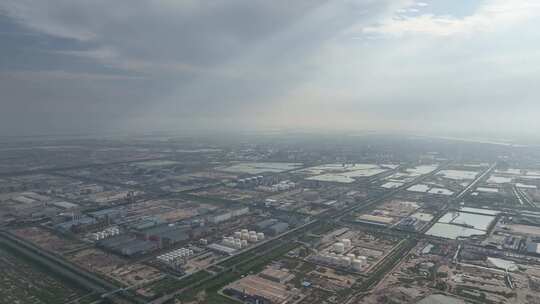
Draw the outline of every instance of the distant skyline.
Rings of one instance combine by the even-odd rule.
[[[0,135],[58,134],[200,130],[296,130],[357,131],[370,130],[450,136],[511,138],[538,137],[540,119],[540,2],[535,0],[421,0],[309,0],[287,1],[239,0],[200,1],[144,0],[88,1],[66,0],[1,0],[0,5],[0,90],[1,94]]]

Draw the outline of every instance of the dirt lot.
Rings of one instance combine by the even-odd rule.
[[[121,283],[124,286],[129,286],[150,281],[157,278],[161,275],[160,271],[152,267],[140,263],[130,264],[125,260],[112,254],[107,253],[97,249],[86,249],[68,256],[68,259],[73,262],[88,270],[110,278]]]
[[[69,240],[58,236],[42,228],[36,227],[30,227],[26,228],[17,229],[12,232],[19,237],[37,245],[37,246],[49,251],[61,254],[75,249],[82,246],[83,244],[73,240]]]

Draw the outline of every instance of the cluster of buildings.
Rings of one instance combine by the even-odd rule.
[[[343,239],[339,242],[334,243],[332,247],[332,251],[336,253],[341,254],[345,252],[345,250],[347,250],[351,248],[351,240],[349,239]]]
[[[159,261],[166,264],[171,267],[175,268],[181,265],[185,264],[187,258],[188,258],[194,255],[194,251],[191,249],[185,248],[181,248],[158,256],[157,259]]]
[[[247,229],[243,229],[240,231],[236,231],[233,236],[224,236],[222,241],[219,243],[215,243],[208,245],[209,249],[222,253],[230,255],[238,250],[243,249],[248,247],[250,243],[255,243],[261,241],[265,239],[265,235],[263,232],[251,231]]]
[[[221,243],[224,246],[237,249],[247,248],[249,243],[255,243],[259,241],[264,240],[265,236],[263,232],[249,231],[247,229],[243,229],[240,231],[236,231],[233,236],[228,236],[224,237]]]
[[[295,288],[289,282],[296,277],[286,269],[280,269],[268,267],[257,275],[249,275],[237,281],[230,284],[223,289],[223,293],[229,296],[239,300],[245,303],[269,304],[276,303],[294,303],[301,299],[299,290]]]
[[[122,234],[117,236],[98,241],[96,244],[100,247],[112,252],[123,255],[129,257],[133,256],[142,255],[153,252],[159,248],[158,243],[138,238],[132,235]]]
[[[285,180],[281,181],[274,177],[265,178],[261,175],[257,175],[259,176],[255,176],[239,179],[236,182],[236,186],[240,188],[256,188],[256,190],[267,192],[276,192],[285,191],[296,188],[296,183],[289,180]]]
[[[249,209],[248,207],[244,207],[242,208],[220,213],[219,214],[210,216],[208,219],[209,222],[214,224],[218,224],[222,222],[227,221],[240,216],[245,215],[249,213]]]
[[[289,228],[289,224],[285,222],[280,221],[276,219],[268,219],[260,222],[255,225],[257,230],[262,231],[267,234],[273,236],[275,236],[284,232],[288,230]]]
[[[403,219],[402,221],[398,223],[397,228],[408,231],[417,231],[421,229],[425,224],[427,222],[422,221],[417,218],[411,216]]]
[[[328,254],[313,255],[310,259],[314,262],[334,267],[338,267],[351,269],[358,272],[362,271],[367,263],[367,257],[363,256],[357,256],[353,254],[349,254],[345,255],[341,254],[337,254],[332,252]]]
[[[93,233],[91,233],[91,239],[97,241],[110,237],[115,236],[120,234],[120,229],[117,227],[111,227],[104,229],[104,230]]]
[[[193,229],[189,226],[170,225],[162,225],[139,231],[135,233],[131,233],[112,236],[105,239],[100,239],[97,243],[98,246],[113,252],[126,256],[134,256],[147,254],[159,249],[168,248],[180,242],[188,240],[192,237],[191,236],[197,233],[198,229]]]
[[[254,187],[262,184],[264,179],[265,178],[261,175],[257,175],[259,176],[255,176],[246,178],[238,179],[237,182],[237,186],[241,188],[250,187]]]
[[[310,259],[314,262],[334,267],[338,267],[350,269],[354,271],[362,271],[364,267],[367,263],[367,257],[363,256],[357,256],[351,253],[347,254],[344,253],[350,249],[352,245],[350,239],[342,239],[341,241],[337,242],[332,245],[330,250],[326,253],[313,255]]]
[[[295,188],[297,184],[293,182],[288,180],[286,180],[278,183],[267,186],[263,185],[257,187],[257,190],[260,190],[266,192],[274,192],[272,193],[290,190]]]

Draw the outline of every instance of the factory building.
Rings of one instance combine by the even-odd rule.
[[[129,235],[119,235],[100,240],[96,243],[98,247],[127,256],[133,256],[146,254],[158,249],[158,244],[154,242],[145,240],[138,239],[133,236]]]
[[[140,232],[140,235],[143,239],[155,242],[158,244],[159,248],[166,248],[171,246],[179,242],[185,241],[190,239],[189,233],[192,227],[188,226],[180,226],[163,225],[144,230]]]
[[[527,253],[536,255],[540,255],[540,243],[534,242],[529,242],[527,245]]]
[[[256,224],[255,225],[256,229],[259,230],[265,230],[271,226],[277,223],[279,221],[275,219],[266,219],[268,220],[264,220]]]
[[[260,175],[259,176],[255,176],[246,178],[238,179],[236,183],[238,187],[243,188],[250,187],[254,187],[262,184],[264,180],[264,177]]]
[[[93,218],[86,216],[83,216],[79,217],[73,217],[72,220],[66,222],[60,223],[55,225],[55,228],[61,231],[67,232],[76,231],[85,231],[83,230],[94,228],[97,223],[98,225],[98,222]]]
[[[75,209],[79,207],[79,205],[72,203],[64,201],[56,201],[49,203],[54,206],[64,210],[68,210]]]
[[[289,224],[284,222],[279,222],[271,226],[266,230],[268,230],[268,234],[275,236],[282,233],[286,232],[289,228]]]
[[[268,280],[279,283],[285,283],[290,280],[294,278],[294,274],[293,276],[288,270],[284,269],[277,269],[272,267],[268,267],[262,271],[259,275],[261,277]]]
[[[164,224],[167,222],[162,219],[156,216],[145,216],[140,218],[135,221],[130,222],[129,225],[132,228],[138,230],[142,230],[154,227],[160,225]]]
[[[222,213],[215,215],[209,217],[208,220],[209,222],[214,224],[218,224],[222,222],[227,221],[236,217],[238,217],[249,213],[249,208],[247,207],[243,207],[245,208],[241,208]]]
[[[105,209],[88,213],[89,216],[97,220],[101,221],[106,220],[113,221],[121,218],[126,216],[126,212],[124,208],[118,207],[120,208],[113,208]]]
[[[207,248],[211,250],[222,254],[231,255],[235,252],[237,251],[237,249],[222,245],[220,244],[214,243],[207,246]]]

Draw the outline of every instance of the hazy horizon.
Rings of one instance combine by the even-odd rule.
[[[281,130],[344,132],[370,131],[468,138],[493,138],[520,141],[526,138],[537,139],[540,90],[536,84],[540,78],[540,54],[539,50],[540,2],[529,0],[444,1],[440,0],[246,1],[139,1],[5,0],[0,3],[0,88],[2,95],[0,118],[0,136],[89,133],[217,130],[226,132]]]

